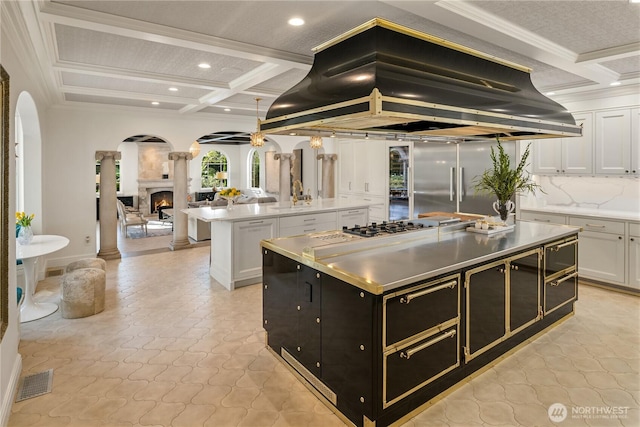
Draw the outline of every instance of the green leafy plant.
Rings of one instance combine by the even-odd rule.
[[[530,179],[530,175],[525,169],[530,152],[530,143],[526,148],[519,163],[515,169],[511,169],[511,162],[509,157],[502,146],[499,139],[496,138],[498,143],[497,152],[491,146],[491,157],[493,168],[485,170],[481,176],[475,182],[475,191],[479,193],[492,194],[496,196],[500,204],[503,204],[510,200],[515,194],[525,194],[529,192],[535,194],[536,190],[544,192],[541,187]]]

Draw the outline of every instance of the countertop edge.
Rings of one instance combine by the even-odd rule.
[[[580,208],[547,206],[545,207],[521,207],[520,212],[535,212],[557,214],[571,216],[577,216],[593,218],[598,218],[608,220],[628,221],[635,222],[640,222],[640,216],[634,216],[630,213],[627,213],[615,211],[610,211],[594,212],[594,210],[581,210]]]

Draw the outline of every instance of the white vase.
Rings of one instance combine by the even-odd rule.
[[[31,226],[21,226],[18,235],[17,240],[20,245],[26,245],[30,244],[34,237],[33,232]]]
[[[508,200],[504,203],[502,203],[498,200],[493,203],[493,208],[495,212],[499,214],[502,221],[506,221],[511,213],[515,212],[515,204],[510,200]]]

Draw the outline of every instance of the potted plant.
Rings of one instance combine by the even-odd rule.
[[[493,206],[495,211],[499,214],[502,221],[506,221],[509,214],[514,211],[515,206],[511,199],[516,194],[535,193],[537,189],[543,191],[539,185],[531,180],[529,174],[525,169],[530,152],[530,143],[526,148],[519,163],[515,169],[512,169],[510,159],[501,144],[497,137],[497,152],[491,146],[491,157],[493,168],[485,170],[481,176],[476,179],[475,184],[475,189],[477,193],[491,194],[495,195],[497,199]]]

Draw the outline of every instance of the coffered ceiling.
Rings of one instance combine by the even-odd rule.
[[[375,17],[381,17],[416,30],[440,37],[531,68],[533,84],[543,93],[556,92],[549,96],[558,101],[617,90],[638,91],[640,79],[640,5],[627,0],[599,1],[393,1],[74,1],[41,0],[37,1],[3,1],[3,11],[14,24],[13,34],[25,33],[22,40],[38,53],[39,71],[52,103],[77,105],[102,104],[174,111],[178,114],[222,114],[256,116],[255,98],[260,96],[260,118],[277,96],[301,80],[312,65],[314,47]],[[304,19],[305,25],[294,27],[286,22],[294,16]],[[199,63],[209,63],[209,69],[198,68]],[[621,82],[617,89],[609,85],[614,82]]]

